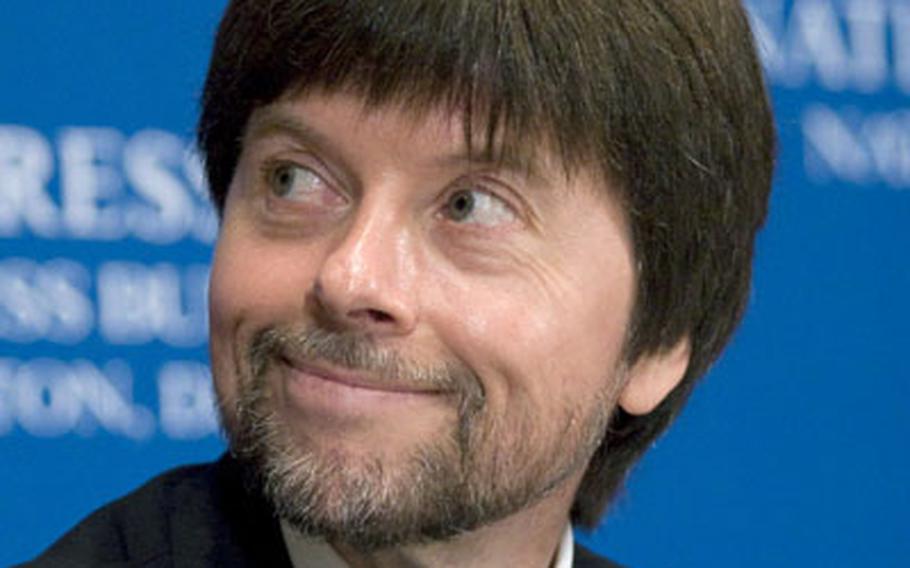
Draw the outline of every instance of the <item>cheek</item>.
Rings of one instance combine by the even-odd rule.
[[[242,292],[246,289],[246,275],[251,274],[245,267],[236,265],[243,263],[233,251],[229,238],[223,232],[216,246],[209,286],[210,358],[216,392],[220,400],[231,403],[235,400],[236,391],[235,334],[245,310],[245,296]]]
[[[236,382],[234,378],[233,351],[230,344],[231,314],[230,299],[232,295],[230,291],[234,285],[229,260],[232,256],[225,250],[227,240],[231,234],[233,206],[238,190],[232,185],[229,189],[212,261],[208,291],[209,331],[209,358],[213,379],[213,385],[219,404],[223,410],[233,407],[236,397]],[[232,418],[229,412],[223,412],[223,418],[228,420]]]
[[[520,277],[455,288],[449,285],[450,307],[460,317],[451,319],[460,323],[451,342],[484,380],[490,412],[504,417],[534,414],[556,417],[570,409],[592,404],[599,394],[610,389],[623,347],[631,302],[631,272],[622,264],[595,267],[580,263],[571,270],[548,270],[539,266],[522,272]]]
[[[217,392],[223,400],[233,400],[238,378],[236,369],[240,356],[239,350],[244,348],[255,333],[264,327],[299,317],[304,305],[308,283],[305,260],[298,251],[286,251],[274,244],[267,246],[226,222],[216,246],[209,287],[210,343],[210,358]]]
[[[538,309],[536,314],[527,317],[521,329],[514,332],[523,344],[519,353],[513,353],[520,374],[516,380],[524,378],[519,387],[528,394],[534,404],[543,407],[550,405],[563,405],[574,406],[609,388],[620,357],[625,335],[625,310],[621,304],[607,310],[601,308],[596,301],[574,294],[560,296],[560,300],[551,304],[552,309],[546,310]]]

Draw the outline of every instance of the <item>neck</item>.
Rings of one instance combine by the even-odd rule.
[[[569,521],[568,514],[574,494],[574,482],[552,493],[537,503],[509,517],[445,541],[366,552],[357,551],[341,542],[330,543],[351,568],[418,567],[442,567],[523,566],[544,568],[552,565],[553,560]]]

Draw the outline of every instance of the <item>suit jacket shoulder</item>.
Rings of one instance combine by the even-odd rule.
[[[574,555],[573,568],[624,568],[619,564],[613,562],[608,559],[598,555],[583,546],[576,541],[574,551]]]
[[[244,488],[239,468],[230,458],[225,457],[215,463],[179,468],[160,475],[132,493],[96,511],[63,536],[38,558],[24,565],[30,567],[79,566],[204,567],[210,566],[227,567],[265,566],[291,567],[277,521],[262,499]]]

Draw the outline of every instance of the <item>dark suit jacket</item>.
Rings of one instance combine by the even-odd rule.
[[[226,455],[215,463],[179,468],[163,474],[132,493],[94,512],[33,561],[22,566],[79,568],[84,567],[200,568],[207,567],[230,568],[251,567],[292,568],[277,519],[265,501],[255,492],[248,491],[244,486],[239,465]],[[576,545],[574,567],[579,568],[609,568],[618,566]]]

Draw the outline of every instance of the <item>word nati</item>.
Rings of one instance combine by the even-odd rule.
[[[822,104],[813,104],[806,108],[801,119],[804,143],[804,166],[809,177],[817,182],[837,182],[861,185],[882,184],[893,189],[901,190],[910,189],[910,109],[868,114],[856,108],[835,109]]]

